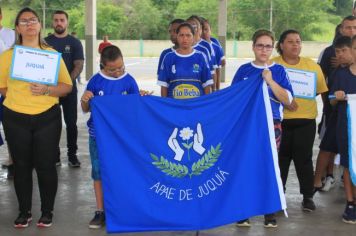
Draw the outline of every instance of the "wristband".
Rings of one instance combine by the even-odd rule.
[[[47,88],[46,92],[45,92],[42,94],[48,96],[50,93],[50,89],[48,85]]]

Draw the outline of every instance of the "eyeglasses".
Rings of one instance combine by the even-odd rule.
[[[259,50],[267,49],[265,50],[269,51],[273,49],[273,45],[265,44],[267,45],[261,44],[255,44],[254,47]]]
[[[111,69],[105,68],[105,65],[101,64],[104,69],[107,73],[111,73],[111,74],[116,72],[121,73],[125,72],[125,66],[123,66],[119,68],[115,68]]]
[[[39,21],[37,18],[32,18],[28,19],[20,19],[18,23],[20,26],[24,26],[37,24]]]

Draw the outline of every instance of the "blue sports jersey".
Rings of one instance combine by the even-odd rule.
[[[225,59],[225,55],[224,50],[221,44],[218,39],[211,37],[210,39],[213,43],[213,44],[218,46],[219,48],[219,53],[220,55],[218,56],[221,56],[220,61],[221,64],[221,61]]]
[[[214,65],[214,64],[212,60],[208,49],[204,46],[200,44],[196,44],[193,46],[193,50],[194,49],[203,53],[204,57],[205,56],[209,66],[209,68],[211,72],[211,74],[215,74]]]
[[[262,73],[265,68],[264,66],[260,66],[256,65],[252,62],[243,65],[238,69],[233,79],[232,84],[235,84],[240,81],[248,79],[262,79]],[[293,93],[292,87],[288,78],[288,76],[283,66],[275,63],[273,63],[268,67],[272,74],[273,80],[283,88],[286,89],[289,94],[290,100],[292,99]],[[272,107],[273,119],[282,121],[283,117],[283,104],[280,102],[278,100],[268,85],[268,90],[270,98],[271,106]]]
[[[127,73],[117,78],[110,77],[103,74],[103,73],[99,72],[92,77],[88,82],[86,90],[90,91],[96,96],[101,96],[119,94],[125,95],[128,94],[139,94],[138,86],[135,80],[131,75]],[[89,130],[89,134],[91,137],[95,137],[93,120],[91,114],[87,124]]]
[[[158,78],[158,85],[168,88],[168,97],[172,98],[181,99],[192,98],[200,96],[204,94],[203,90],[205,87],[214,84],[211,75],[210,70],[205,57],[201,52],[194,50],[191,54],[187,55],[181,55],[175,51],[167,54],[164,59],[162,63],[161,69]]]
[[[224,58],[224,54],[222,48],[217,44],[213,42],[211,44],[215,53],[216,65],[217,63],[218,68],[221,68],[222,62],[222,61]]]
[[[215,53],[211,44],[207,41],[203,39],[202,39],[197,43],[208,49],[208,51],[210,55],[211,61],[212,59],[212,64],[214,69],[218,67],[217,62],[216,64],[216,60]]]
[[[157,75],[159,75],[160,68],[162,64],[162,62],[164,58],[166,55],[167,54],[170,52],[173,52],[174,51],[173,46],[172,48],[168,48],[162,51],[162,53],[160,55],[158,65],[157,71]]]
[[[210,40],[216,44],[217,44],[221,47],[222,47],[221,44],[218,39],[211,37]]]

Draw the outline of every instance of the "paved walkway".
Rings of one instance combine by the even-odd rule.
[[[36,174],[34,174],[33,208],[32,210],[34,221],[27,229],[14,229],[12,225],[18,213],[17,208],[17,202],[12,181],[6,180],[6,170],[0,169],[0,236],[20,235],[59,236],[85,235],[94,236],[106,235],[105,229],[93,230],[88,229],[88,223],[92,217],[95,210],[95,201],[90,174],[90,165],[88,149],[86,122],[88,116],[79,111],[79,119],[78,123],[79,133],[78,145],[79,149],[78,154],[83,167],[77,169],[73,169],[67,166],[67,161],[64,157],[66,152],[63,131],[61,143],[62,166],[58,167],[59,183],[54,214],[53,227],[46,229],[39,229],[34,225],[40,216],[39,195],[37,185]],[[251,219],[252,227],[248,228],[238,228],[233,224],[209,230],[199,232],[199,235],[212,236],[253,235],[297,235],[301,236],[318,235],[356,236],[356,225],[349,225],[341,222],[341,215],[344,209],[344,195],[339,178],[335,187],[329,193],[316,194],[315,199],[317,210],[312,213],[305,213],[301,211],[301,205],[302,197],[299,193],[299,186],[294,169],[291,168],[286,193],[289,217],[285,218],[283,214],[277,216],[279,227],[274,229],[264,229],[263,224],[263,217],[256,217]],[[160,232],[120,234],[125,235],[170,235],[196,235],[196,232],[189,231],[187,232]],[[142,88],[152,90],[159,95],[159,88],[155,84],[154,80],[144,80],[138,79],[139,84]],[[7,157],[6,147],[2,146],[0,150],[0,163],[4,162]],[[319,140],[316,140],[314,148],[314,162],[318,151]],[[85,85],[79,85],[80,96]]]

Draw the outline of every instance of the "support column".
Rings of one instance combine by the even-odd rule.
[[[227,0],[219,0],[219,8],[218,27],[218,37],[222,47],[223,47],[225,54],[225,56],[227,56],[226,47],[226,42],[227,22]],[[225,68],[224,66],[221,70],[221,82],[225,82]]]
[[[86,77],[86,80],[89,80],[94,73],[95,69],[97,65],[95,60],[97,48],[96,37],[96,0],[85,0],[85,65],[86,69],[85,73]]]

